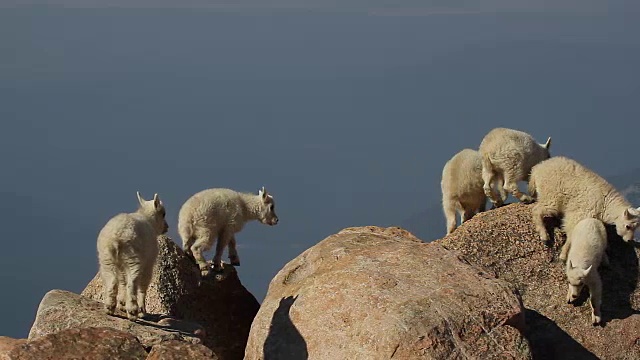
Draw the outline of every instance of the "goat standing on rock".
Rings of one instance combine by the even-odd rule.
[[[202,276],[206,276],[210,271],[202,252],[210,250],[217,237],[216,249],[213,261],[213,269],[218,272],[222,270],[222,256],[224,249],[228,246],[230,265],[240,266],[240,260],[237,252],[235,234],[241,231],[247,222],[253,220],[258,220],[262,223],[272,226],[279,222],[274,208],[275,204],[273,197],[263,187],[257,194],[241,193],[230,189],[220,188],[207,189],[195,194],[184,203],[179,212],[178,221],[178,230],[183,242],[183,249],[188,256],[193,257],[200,269]]]
[[[168,232],[168,225],[165,219],[165,209],[157,193],[152,200],[145,201],[137,191],[139,207],[135,213],[122,213],[115,216],[108,221],[99,233],[97,241],[97,249],[101,276],[103,281],[105,310],[110,315],[114,314],[117,301],[120,310],[127,313],[129,320],[135,320],[139,317],[143,317],[146,312],[145,301],[146,293],[152,278],[153,269],[158,253],[157,236]]]
[[[582,220],[576,225],[568,236],[566,241],[562,248],[559,258],[561,260],[566,261],[566,275],[569,283],[567,297],[567,303],[571,303],[577,299],[582,289],[585,285],[588,287],[590,295],[590,303],[592,310],[592,324],[597,326],[601,321],[600,309],[602,294],[602,284],[598,269],[599,265],[602,263],[607,266],[609,261],[605,251],[607,246],[607,234],[604,224],[599,220],[592,218],[587,218]]]
[[[549,238],[543,221],[544,217],[562,216],[563,230],[567,235],[571,233],[575,225],[584,218],[591,217],[599,220],[606,224],[615,225],[617,234],[627,242],[633,240],[635,231],[640,221],[640,208],[635,208],[609,183],[599,175],[572,159],[561,156],[556,156],[540,163],[533,167],[528,185],[530,195],[535,198],[536,202],[532,210],[533,221],[542,241],[548,241]]]
[[[533,166],[550,157],[549,149],[552,142],[550,136],[545,144],[538,144],[531,135],[525,132],[506,128],[495,128],[484,137],[479,147],[479,151],[482,157],[482,176],[484,183],[483,187],[486,195],[495,206],[500,206],[505,202],[496,196],[491,185],[495,176],[501,176],[504,180],[504,189],[522,202],[529,203],[533,201],[530,196],[521,192],[518,187],[518,182],[528,180],[530,171]]]
[[[457,224],[456,219],[456,211],[461,215],[461,224],[468,220],[475,214],[486,210],[486,205],[487,197],[483,189],[482,166],[482,158],[477,150],[470,149],[463,149],[452,157],[445,165],[442,172],[441,186],[443,211],[445,215],[447,235],[452,233],[455,229]],[[498,189],[502,201],[506,200],[507,195],[503,187],[503,181],[501,176],[495,176],[493,180]]]

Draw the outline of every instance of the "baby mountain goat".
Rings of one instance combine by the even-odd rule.
[[[574,160],[561,156],[556,156],[540,163],[533,167],[528,184],[530,195],[535,198],[536,202],[532,210],[533,221],[542,241],[548,241],[549,238],[543,221],[544,217],[551,217],[562,216],[563,230],[567,235],[571,233],[575,225],[584,218],[595,218],[606,224],[615,225],[617,234],[627,242],[634,239],[634,234],[640,220],[640,208],[636,209],[608,182],[597,174]]]
[[[213,260],[214,271],[222,271],[222,256],[224,249],[228,246],[230,265],[240,266],[240,260],[237,252],[235,234],[241,231],[248,221],[257,220],[264,224],[272,226],[279,222],[274,209],[275,203],[273,198],[263,187],[257,194],[241,193],[230,189],[220,188],[207,189],[195,194],[184,203],[179,212],[178,221],[178,230],[183,242],[183,248],[187,255],[192,256],[200,268],[202,276],[206,276],[210,272],[202,252],[209,250],[217,238],[216,250]]]
[[[550,136],[545,144],[538,144],[530,134],[521,131],[505,128],[495,128],[484,137],[479,147],[479,151],[482,157],[482,176],[484,183],[484,192],[495,206],[500,206],[505,202],[497,197],[491,186],[493,178],[500,175],[504,180],[504,189],[522,202],[527,203],[532,201],[530,196],[521,192],[518,187],[518,181],[527,181],[532,167],[543,160],[550,158],[549,150],[551,143]]]
[[[577,223],[569,234],[565,243],[562,248],[559,258],[566,262],[566,275],[569,283],[567,297],[567,303],[571,303],[578,298],[582,289],[585,285],[588,287],[590,295],[590,303],[592,310],[592,324],[597,326],[601,321],[601,315],[600,310],[602,294],[602,284],[598,269],[601,262],[606,266],[610,263],[605,252],[607,245],[607,236],[604,224],[599,220],[591,218],[586,218]]]
[[[139,207],[135,213],[120,213],[109,220],[98,234],[97,247],[100,271],[104,289],[104,301],[106,312],[110,315],[114,314],[117,299],[120,311],[126,311],[128,319],[135,320],[139,317],[143,317],[146,312],[145,301],[146,293],[152,278],[153,269],[158,253],[157,237],[167,232],[168,226],[165,217],[165,209],[158,195],[155,193],[153,200],[145,201],[137,191]]]
[[[463,149],[452,157],[445,165],[442,172],[441,186],[443,211],[445,215],[447,235],[453,232],[456,227],[456,211],[461,215],[461,224],[471,218],[474,214],[485,211],[486,205],[487,197],[483,189],[482,166],[482,159],[478,151],[471,149]],[[502,177],[496,176],[494,180],[503,201],[506,199],[507,195],[502,186]]]

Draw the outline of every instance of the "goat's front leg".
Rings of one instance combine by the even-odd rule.
[[[590,297],[590,303],[592,311],[591,319],[594,326],[602,323],[601,312],[600,312],[602,292],[602,285],[599,274],[595,273],[593,279],[589,285]]]
[[[230,237],[229,246],[229,256],[230,264],[234,266],[240,266],[240,259],[237,250],[236,245],[236,241],[235,236]]]

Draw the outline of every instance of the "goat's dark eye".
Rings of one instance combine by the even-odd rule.
[[[631,230],[632,228],[632,226],[628,224],[626,225],[625,226],[627,230]]]

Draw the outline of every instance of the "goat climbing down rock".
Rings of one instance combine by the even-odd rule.
[[[599,175],[572,159],[561,156],[556,156],[540,163],[533,167],[528,185],[528,192],[536,200],[532,210],[533,221],[542,241],[548,241],[549,238],[544,223],[544,217],[562,217],[563,230],[567,235],[571,233],[576,224],[583,219],[588,217],[597,219],[606,224],[615,225],[617,234],[627,242],[634,239],[636,229],[640,220],[640,208],[635,208],[609,183]]]
[[[147,290],[152,279],[153,269],[158,253],[157,237],[167,232],[168,228],[165,218],[165,209],[158,195],[155,193],[153,200],[147,201],[137,192],[139,207],[135,213],[120,213],[109,220],[98,234],[97,243],[97,250],[99,262],[99,268],[104,288],[104,303],[107,314],[113,315],[117,304],[120,310],[126,313],[130,320],[135,320],[139,317],[143,317],[146,312],[145,299]]]
[[[504,182],[503,186],[506,191],[525,204],[533,201],[530,196],[521,192],[518,187],[518,181],[528,181],[531,168],[543,160],[550,158],[550,152],[551,138],[549,137],[544,145],[537,143],[531,135],[522,131],[506,128],[495,128],[485,135],[479,147],[479,151],[482,157],[482,170],[483,186],[485,194],[495,206],[500,206],[505,202],[496,196],[491,185],[493,180],[497,176],[501,176]]]
[[[215,254],[212,262],[214,271],[222,271],[222,256],[224,249],[228,246],[230,265],[240,266],[240,261],[236,247],[235,234],[241,231],[246,223],[254,219],[271,226],[276,225],[279,221],[274,209],[275,203],[274,198],[262,187],[257,194],[243,193],[224,188],[216,188],[204,190],[195,194],[184,203],[179,212],[178,219],[178,230],[183,242],[183,249],[188,256],[192,256],[198,265],[204,277],[210,272],[202,252],[210,250],[217,238]]]
[[[486,210],[486,205],[487,197],[483,189],[482,166],[482,159],[478,151],[471,149],[463,149],[452,157],[445,165],[442,172],[441,186],[443,211],[446,219],[446,227],[447,235],[451,233],[455,230],[457,224],[456,219],[456,213],[460,214],[462,224],[475,214]],[[507,195],[504,190],[501,175],[493,178],[494,184],[500,193],[502,202],[506,199]]]
[[[578,298],[584,286],[588,287],[590,295],[590,304],[592,311],[591,319],[594,326],[601,323],[601,315],[600,311],[602,295],[602,283],[598,268],[601,263],[608,265],[609,261],[605,251],[607,246],[607,234],[604,224],[599,220],[591,218],[585,218],[577,223],[568,235],[565,243],[562,248],[559,258],[566,262],[565,270],[568,282],[567,303],[571,303]]]

